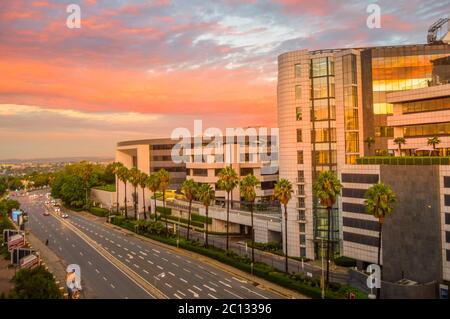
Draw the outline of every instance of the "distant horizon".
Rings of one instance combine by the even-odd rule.
[[[88,155],[84,156],[74,156],[52,157],[46,157],[36,158],[32,157],[28,158],[0,158],[0,165],[5,164],[14,164],[32,162],[39,162],[44,163],[55,162],[68,162],[72,160],[77,161],[98,159],[99,160],[113,160],[116,158],[113,156],[107,156],[109,155],[101,156],[94,156]]]

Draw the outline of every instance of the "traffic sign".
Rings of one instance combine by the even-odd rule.
[[[28,268],[32,269],[38,266],[39,264],[39,257],[38,257],[35,255],[31,254],[22,258],[19,263],[20,269]]]
[[[17,234],[12,236],[11,236],[8,241],[8,249],[10,252],[14,249],[20,248],[20,247],[24,246],[25,242],[25,239],[23,235],[21,234]]]

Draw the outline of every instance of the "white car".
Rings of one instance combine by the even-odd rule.
[[[67,213],[62,213],[61,216],[63,218],[68,218],[69,217]]]

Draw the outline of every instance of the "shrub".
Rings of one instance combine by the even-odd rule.
[[[160,214],[167,215],[171,215],[171,208],[167,207],[165,208],[160,206],[156,206],[156,211],[160,213]]]
[[[162,219],[168,218],[166,219],[174,221],[178,221],[181,223],[188,224],[188,219],[180,218],[175,216],[167,215],[163,215]],[[204,228],[204,224],[201,222],[191,220],[191,225],[196,227],[203,228]]]
[[[46,270],[41,265],[33,269],[23,269],[17,272],[12,281],[14,282],[15,286],[11,292],[9,297],[13,299],[61,299],[61,294],[54,280],[53,275]]]
[[[200,222],[204,224],[205,223],[212,224],[212,218],[210,217],[206,218],[206,216],[204,216],[196,214],[191,214],[191,219],[192,221],[196,221]]]
[[[109,210],[104,208],[95,207],[91,207],[89,212],[95,215],[100,217],[104,217],[108,216],[109,212]]]

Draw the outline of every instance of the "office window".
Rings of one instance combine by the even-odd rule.
[[[240,176],[245,176],[250,174],[254,174],[254,172],[253,168],[241,168],[240,171]]]
[[[444,187],[446,188],[450,188],[450,176],[444,176]]]
[[[342,182],[352,183],[373,184],[374,184],[378,183],[379,177],[377,174],[357,174],[343,173],[342,176]]]
[[[297,121],[301,121],[302,119],[302,109],[301,107],[297,107],[296,110],[296,119]]]
[[[193,173],[193,176],[200,176],[204,177],[208,176],[208,172],[207,169],[192,169]]]
[[[306,245],[306,236],[304,235],[300,235],[300,245]]]
[[[363,204],[345,203],[345,201],[342,205],[342,210],[345,212],[353,213],[366,214],[365,206]]]
[[[300,129],[298,129],[296,130],[297,134],[297,142],[302,142],[302,130]]]
[[[369,230],[374,231],[378,231],[379,229],[379,223],[376,221],[365,220],[354,218],[343,217],[343,226],[361,229]]]
[[[305,208],[305,198],[298,198],[298,208]]]
[[[444,195],[444,198],[445,206],[450,206],[450,195]]]
[[[295,70],[294,69],[295,73],[295,78],[300,78],[301,76],[301,65],[299,64],[295,64],[294,68]]]
[[[302,185],[298,185],[298,195],[305,195],[305,185],[301,184]]]
[[[450,225],[450,213],[446,213],[445,216],[445,224]]]
[[[298,171],[298,175],[297,179],[298,177],[298,182],[304,182],[304,171]]]
[[[446,231],[446,243],[450,243],[450,231]]]
[[[301,99],[301,87],[300,85],[296,85],[295,88],[295,98],[297,99]]]
[[[300,247],[300,257],[306,257],[306,248],[304,247]]]
[[[448,248],[446,251],[446,261],[450,262],[450,251]]]
[[[365,194],[367,190],[363,189],[347,188],[343,188],[342,191],[342,196],[345,197],[355,198],[359,198],[363,199]]]
[[[304,223],[300,223],[299,226],[299,232],[301,233],[305,233],[306,229],[306,224]]]
[[[343,232],[343,237],[344,241],[346,241],[353,242],[365,245],[376,247],[378,247],[378,238],[376,237],[369,236],[358,234],[346,232]]]
[[[297,164],[302,164],[304,163],[303,152],[304,151],[297,151]]]
[[[319,128],[321,129],[316,129],[311,131],[311,139],[313,143],[319,143],[336,142],[336,129],[334,128]]]

